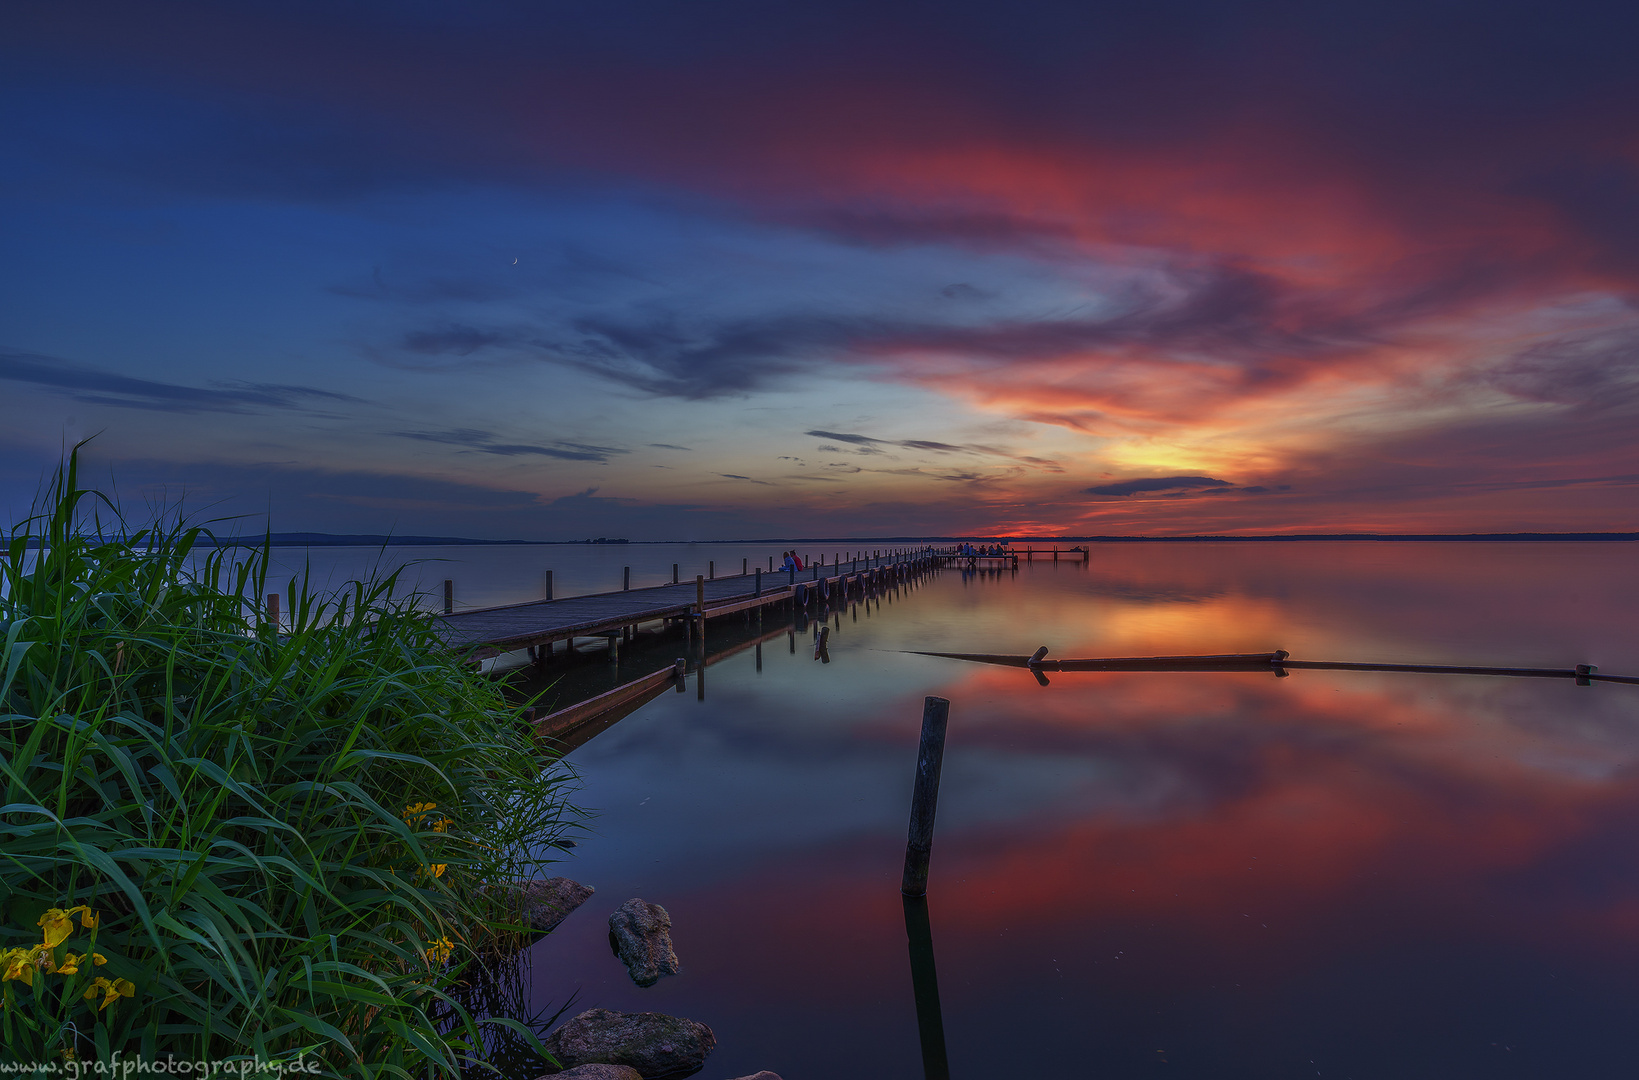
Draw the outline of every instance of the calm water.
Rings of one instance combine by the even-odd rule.
[[[561,872],[597,887],[597,896],[530,951],[529,987],[537,1006],[665,1011],[710,1023],[721,1044],[702,1076],[715,1080],[771,1068],[790,1080],[921,1076],[917,1022],[898,885],[922,696],[936,693],[953,702],[928,897],[952,1076],[1485,1078],[1631,1075],[1639,986],[1639,687],[1493,678],[1295,671],[1292,675],[1063,673],[1042,689],[1026,673],[906,654],[907,649],[1027,653],[1046,643],[1056,657],[1290,650],[1294,658],[1572,666],[1639,674],[1639,549],[1627,544],[1312,544],[1095,546],[1092,565],[1036,563],[999,576],[945,572],[887,598],[834,614],[829,665],[783,636],[709,669],[707,699],[669,692],[572,752],[595,821]],[[606,916],[634,895],[668,907],[684,974],[640,991],[608,952]],[[617,575],[636,548],[592,550]]]

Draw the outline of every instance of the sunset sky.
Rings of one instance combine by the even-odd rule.
[[[14,0],[0,14],[0,519],[16,518],[65,447],[90,435],[92,472],[136,508],[166,498],[214,513],[272,515],[273,529],[559,539],[1000,534],[1008,535],[1639,530],[1639,6],[1494,2],[1005,4],[989,3],[91,3]]]

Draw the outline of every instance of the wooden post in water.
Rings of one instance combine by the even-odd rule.
[[[697,604],[696,608],[701,625],[701,636],[703,642],[704,620],[704,601],[705,597],[704,586],[704,576],[697,575],[696,579],[697,591]]]
[[[925,700],[902,884],[902,894],[909,897],[920,897],[926,894],[936,807],[949,709],[949,700],[928,695]]]
[[[543,582],[544,588],[544,600],[551,601],[554,599],[554,571],[549,569],[544,572],[544,578]]]
[[[267,595],[266,601],[267,621],[277,632],[281,627],[280,594],[275,593]]]
[[[453,611],[453,581],[449,579],[445,579],[443,585],[443,612],[450,615]]]
[[[754,597],[760,597],[762,589],[761,583],[762,569],[759,567],[754,574]]]
[[[714,560],[710,560],[708,563],[708,577],[713,580],[715,579]]]
[[[748,558],[742,558],[742,576],[746,576],[748,572]]]
[[[627,566],[623,568],[623,591],[630,591],[631,567]]]
[[[673,565],[672,584],[679,584],[679,564],[675,563]]]

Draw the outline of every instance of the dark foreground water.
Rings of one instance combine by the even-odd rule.
[[[1631,1076],[1639,990],[1639,687],[1477,677],[1303,672],[1291,674],[1060,674],[1042,689],[1026,673],[905,654],[906,648],[1027,653],[1046,643],[1055,657],[1289,650],[1294,658],[1549,665],[1591,662],[1612,673],[1639,673],[1639,550],[1628,544],[1340,544],[1104,545],[1088,567],[1037,562],[1011,574],[970,578],[954,571],[834,617],[829,665],[784,638],[711,668],[707,696],[668,693],[572,752],[596,820],[561,872],[596,886],[598,895],[532,950],[528,976],[535,1005],[666,1011],[710,1023],[721,1043],[703,1075],[714,1080],[771,1068],[790,1080],[919,1077],[922,1067],[899,880],[922,696],[936,693],[953,702],[928,905],[952,1076],[1445,1077]],[[607,946],[607,914],[634,895],[667,906],[684,972],[647,990],[633,986]]]

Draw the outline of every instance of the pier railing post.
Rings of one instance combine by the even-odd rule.
[[[696,578],[697,592],[697,604],[696,609],[702,625],[703,631],[704,617],[704,608],[705,592],[704,588],[705,578],[698,574]]]
[[[679,584],[679,564],[674,562],[672,569],[673,570],[672,577],[672,584]]]
[[[631,584],[631,568],[627,566],[623,568],[623,591],[629,591]]]
[[[544,600],[551,601],[554,599],[554,570],[546,570],[544,573]]]
[[[928,696],[925,700],[902,884],[902,895],[917,897],[926,895],[936,807],[950,702],[943,698]]]
[[[713,580],[715,577],[714,560],[710,560],[708,563],[708,577]]]
[[[762,592],[761,580],[762,570],[759,566],[754,573],[754,597],[760,597]]]

